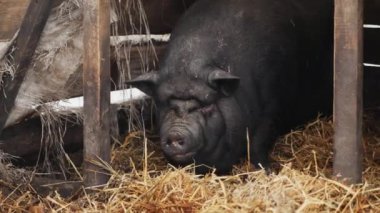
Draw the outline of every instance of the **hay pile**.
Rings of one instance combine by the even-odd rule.
[[[153,142],[147,142],[148,160],[144,159],[144,143],[141,134],[137,133],[130,134],[122,145],[114,149],[112,159],[111,179],[104,189],[98,189],[95,193],[87,194],[82,190],[70,198],[62,198],[55,192],[46,197],[40,197],[34,193],[31,187],[25,187],[15,186],[13,193],[9,195],[0,194],[0,212],[80,212],[84,211],[91,212],[296,212],[311,212],[330,211],[355,212],[359,211],[370,212],[380,211],[380,182],[377,177],[380,173],[380,168],[378,164],[380,151],[379,140],[380,132],[374,128],[365,127],[364,141],[366,154],[365,159],[364,183],[356,186],[346,186],[329,178],[332,171],[332,125],[329,119],[319,119],[298,130],[284,136],[275,147],[272,157],[280,169],[278,174],[267,175],[262,171],[251,171],[247,164],[243,163],[235,168],[232,176],[218,176],[211,174],[201,177],[194,174],[192,167],[177,169],[168,166],[157,144]],[[366,119],[366,124],[371,123],[370,119]],[[369,127],[377,127],[372,123]]]

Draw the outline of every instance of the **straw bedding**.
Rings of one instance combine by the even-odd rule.
[[[30,185],[10,183],[4,178],[0,184],[8,189],[8,194],[4,193],[0,195],[0,212],[161,212],[328,212],[332,211],[353,212],[361,211],[370,212],[380,211],[380,182],[377,177],[380,173],[380,168],[378,164],[380,154],[379,143],[380,132],[377,128],[375,115],[365,117],[364,139],[365,155],[363,176],[365,180],[363,184],[348,186],[336,181],[331,177],[332,171],[332,139],[333,133],[331,120],[324,118],[319,118],[296,131],[291,132],[280,139],[272,154],[274,170],[279,171],[266,176],[264,171],[253,170],[245,161],[235,167],[232,176],[218,176],[211,174],[202,177],[194,174],[192,166],[179,169],[174,168],[167,164],[154,137],[149,137],[151,141],[144,140],[141,132],[130,133],[123,143],[116,146],[113,151],[111,165],[107,167],[111,175],[110,182],[103,188],[96,188],[94,193],[87,193],[81,188],[76,194],[68,198],[62,198],[58,193],[52,192],[47,197],[38,196]],[[144,152],[148,153],[145,159]]]

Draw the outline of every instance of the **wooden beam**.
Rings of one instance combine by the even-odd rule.
[[[52,0],[31,0],[20,28],[18,36],[15,45],[15,50],[13,58],[14,66],[16,69],[13,77],[8,74],[3,75],[3,83],[1,88],[0,86],[0,134],[8,118],[8,114],[14,105],[15,100],[21,85],[25,77],[34,52],[36,48],[40,37],[50,12]]]
[[[334,123],[335,127],[334,160],[334,172],[337,177],[342,178],[351,183],[356,183],[361,182],[362,176],[362,154],[363,150],[362,145],[362,75],[363,68],[362,64],[363,60],[363,0],[335,0],[334,56]]]
[[[110,162],[110,26],[110,0],[84,0],[84,17],[83,21],[84,31],[84,50],[83,77],[84,109],[84,166],[85,186],[92,186],[101,185],[107,182],[109,177],[104,169],[94,164],[94,162]]]

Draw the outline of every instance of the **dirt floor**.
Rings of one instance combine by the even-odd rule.
[[[195,175],[192,166],[180,169],[174,168],[167,164],[158,145],[149,141],[144,142],[141,132],[131,133],[120,146],[115,146],[112,155],[112,163],[107,168],[112,176],[106,186],[102,188],[96,188],[94,193],[87,194],[80,186],[74,195],[64,199],[57,192],[52,192],[45,196],[38,195],[30,185],[10,183],[11,172],[9,177],[2,177],[0,184],[7,187],[9,191],[0,195],[0,212],[330,212],[334,211],[343,212],[380,212],[380,140],[380,126],[376,124],[377,118],[371,115],[365,117],[364,137],[365,157],[364,161],[363,184],[347,186],[331,178],[332,170],[332,139],[333,133],[331,120],[326,118],[319,118],[303,127],[286,135],[279,140],[272,154],[273,168],[278,172],[268,175],[261,171],[253,171],[249,164],[243,162],[234,168],[233,175],[227,176],[217,176],[211,173],[203,177]],[[13,171],[10,164],[4,164],[4,168]],[[145,159],[144,150],[149,153]]]

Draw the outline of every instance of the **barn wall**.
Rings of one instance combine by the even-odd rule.
[[[380,29],[366,29],[368,28],[364,29],[364,62],[369,63],[380,64]],[[380,0],[365,0],[364,3],[365,3],[364,8],[364,23],[367,24],[373,24],[380,25]]]
[[[123,35],[127,34],[146,33],[145,29],[139,30],[141,29],[133,29],[132,22],[135,27],[141,25],[141,19],[140,14],[136,13],[137,10],[131,11],[125,8],[136,8],[143,5],[151,34],[159,34],[170,33],[175,24],[179,18],[183,13],[195,0],[142,0],[142,5],[130,0],[122,0],[120,1],[114,1],[115,8],[119,8],[119,11],[122,17],[131,17],[131,20],[121,20],[114,24],[118,26],[119,30],[118,34]]]

